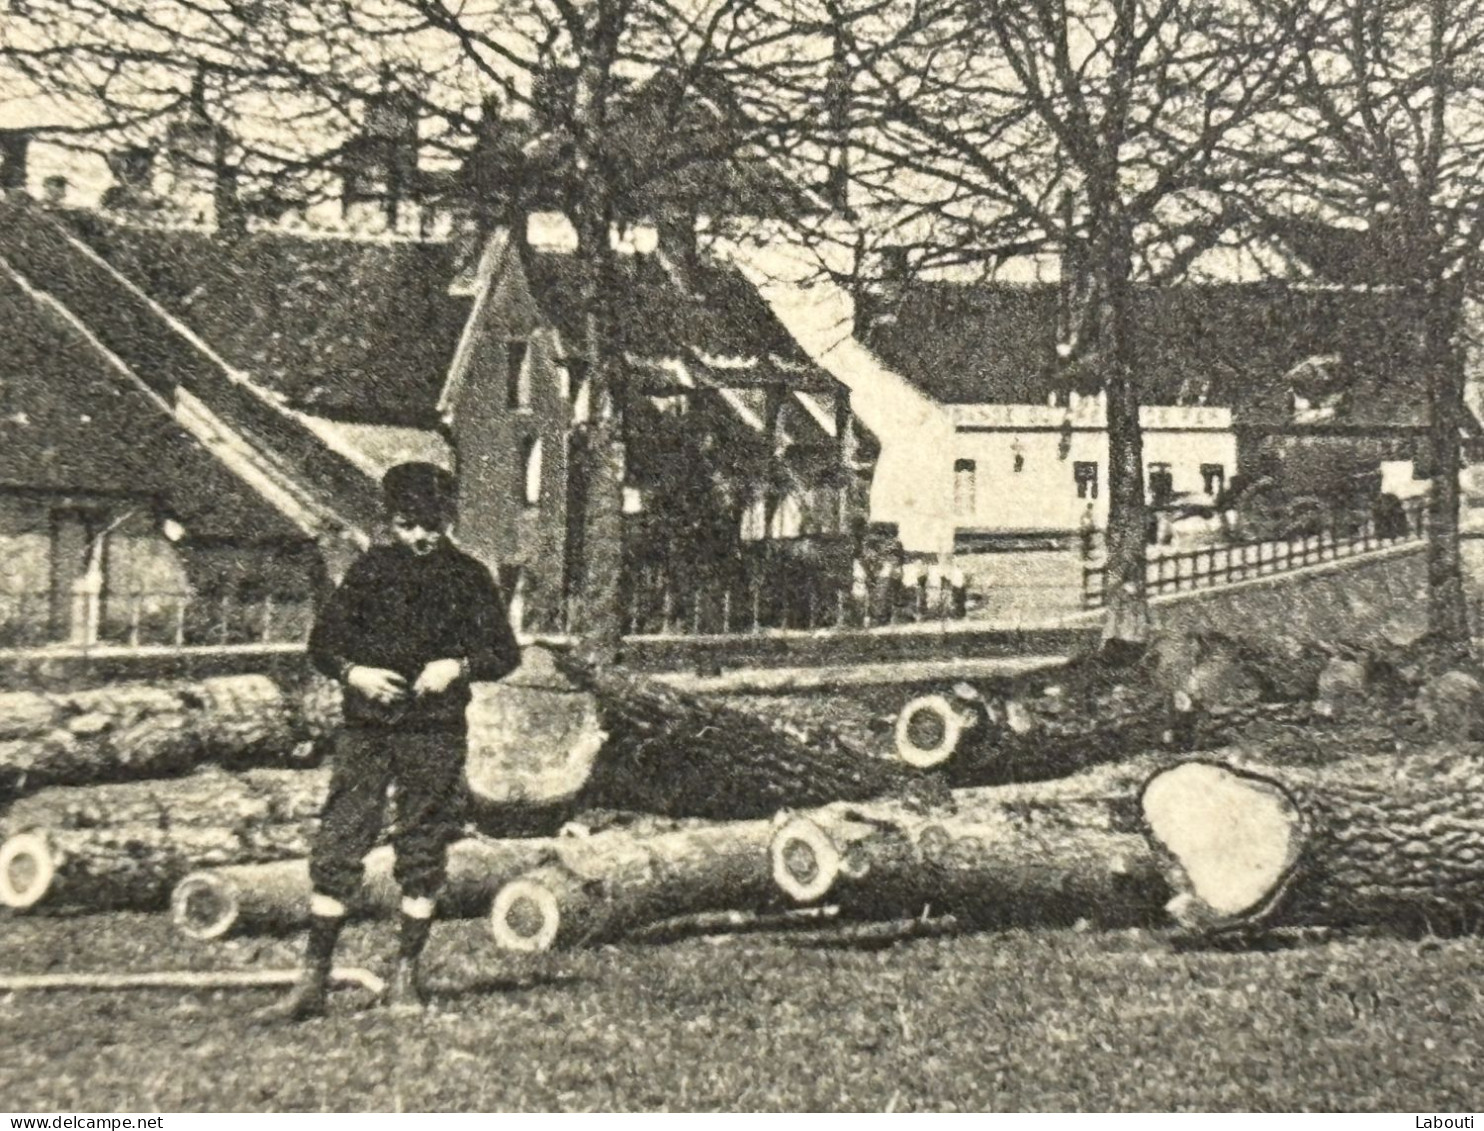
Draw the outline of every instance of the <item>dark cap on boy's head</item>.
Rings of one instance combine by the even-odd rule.
[[[440,526],[449,523],[455,515],[457,502],[457,482],[451,473],[436,465],[424,462],[409,462],[392,467],[384,475],[382,481],[383,498],[387,511],[427,525]]]

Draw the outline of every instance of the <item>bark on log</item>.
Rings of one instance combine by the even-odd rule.
[[[236,829],[254,825],[296,825],[316,819],[328,790],[329,770],[253,770],[231,773],[212,767],[178,778],[87,786],[61,786],[41,791],[14,802],[0,819],[0,839],[28,830],[85,830],[127,825],[146,825],[164,829],[183,826]]]
[[[1092,793],[1056,783],[1046,791],[1017,785],[956,793],[954,808],[935,812],[893,802],[833,805],[791,818],[778,829],[769,848],[776,883],[791,899],[804,903],[828,900],[846,916],[884,919],[942,913],[975,925],[1091,921],[1108,926],[1154,922],[1169,894],[1154,854],[1130,824],[1130,793],[1108,789],[1100,782]]]
[[[164,907],[177,878],[197,868],[234,863],[274,860],[308,850],[308,830],[276,830],[276,835],[260,835],[256,829],[237,831],[215,827],[178,826],[168,829],[138,824],[102,828],[40,830],[16,834],[0,845],[0,904],[23,911],[44,904],[47,910],[82,909],[93,911],[124,909],[148,910]]]
[[[626,809],[660,814],[730,820],[769,817],[780,809],[876,797],[907,786],[911,776],[906,769],[868,755],[825,728],[805,732],[765,718],[694,697],[609,669],[581,669],[566,660],[564,670],[595,697],[601,729],[607,735],[587,783],[578,795],[576,807]]]
[[[286,689],[265,675],[242,675],[160,685],[127,683],[78,692],[9,692],[0,697],[0,800],[51,785],[153,778],[178,774],[205,763],[234,767],[261,765],[306,765],[314,758],[313,741],[334,718],[324,686],[312,683],[301,689]]]
[[[300,928],[308,921],[311,886],[307,859],[300,858],[262,864],[234,865],[193,872],[178,883],[171,896],[172,920],[181,934],[199,941],[213,940],[232,934],[283,932]],[[449,849],[447,881],[439,894],[439,916],[445,918],[469,918],[484,914],[501,885],[552,857],[556,848],[553,839],[493,840],[470,838],[455,842]],[[361,895],[351,910],[356,915],[395,915],[399,909],[402,895],[393,875],[394,856],[390,846],[381,846],[366,856],[366,875]]]
[[[1192,761],[1152,776],[1141,794],[1141,808],[1151,839],[1163,854],[1175,896],[1168,909],[1177,922],[1193,930],[1210,931],[1252,927],[1381,925],[1403,930],[1474,928],[1484,914],[1484,763],[1477,748],[1457,748],[1399,760],[1371,758],[1310,769],[1264,767],[1261,771],[1219,763]]]
[[[185,874],[201,867],[274,861],[307,855],[329,777],[325,771],[250,771],[239,775],[211,770],[180,779],[90,787],[57,787],[18,801],[0,824],[0,905],[21,909],[150,909],[164,906],[173,885]]]
[[[765,908],[777,900],[769,872],[768,849],[773,823],[761,820],[718,824],[646,835],[620,830],[562,839],[551,861],[505,884],[496,896],[489,915],[495,943],[503,949],[529,952],[596,944],[664,919],[710,911]]]

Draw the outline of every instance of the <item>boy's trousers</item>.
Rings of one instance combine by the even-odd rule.
[[[404,731],[391,728],[349,727],[335,736],[329,793],[311,855],[310,874],[314,890],[350,905],[358,901],[364,872],[363,857],[376,845],[382,832],[389,785],[395,784],[394,875],[405,897],[434,898],[444,881],[448,845],[461,834],[466,794],[464,771],[467,737],[463,730]]]

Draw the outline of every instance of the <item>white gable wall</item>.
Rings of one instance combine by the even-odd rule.
[[[989,532],[1079,530],[1089,501],[1099,528],[1106,525],[1108,510],[1108,443],[1102,404],[1086,400],[1070,412],[1072,428],[1069,434],[1063,426],[1069,415],[1068,409],[1025,405],[953,406],[949,411],[957,427],[950,453],[942,460],[942,475],[960,480],[954,524],[959,529]],[[1203,489],[1202,464],[1220,464],[1228,481],[1236,471],[1236,441],[1228,409],[1202,407],[1148,406],[1141,410],[1146,478],[1150,464],[1169,463],[1175,493],[1198,493]],[[1096,497],[1079,497],[1075,471],[1078,463],[1096,464]],[[962,485],[965,472],[954,472],[959,461],[974,462],[972,508]]]

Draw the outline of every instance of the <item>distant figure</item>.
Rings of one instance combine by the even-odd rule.
[[[1083,559],[1089,561],[1094,557],[1096,545],[1097,525],[1094,504],[1089,501],[1080,520],[1080,534]]]
[[[967,599],[968,591],[967,576],[962,568],[956,565],[948,571],[946,576],[950,589],[950,614],[954,619],[963,619],[967,613]]]
[[[1404,504],[1395,494],[1386,493],[1378,496],[1373,506],[1373,518],[1377,537],[1384,540],[1406,538],[1410,532],[1408,517]]]

